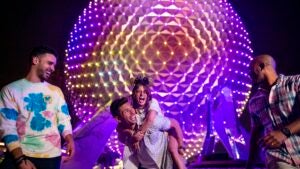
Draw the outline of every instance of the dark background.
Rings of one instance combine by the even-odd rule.
[[[88,6],[89,0],[32,0],[22,1],[10,0],[1,5],[1,46],[0,87],[19,78],[24,77],[27,72],[26,68],[28,55],[33,46],[42,44],[46,44],[51,46],[57,50],[60,55],[58,66],[54,78],[54,83],[64,88],[63,71],[63,59],[70,32],[77,21],[78,16],[82,13],[83,9]],[[297,60],[299,47],[298,45],[299,35],[300,7],[296,0],[228,0],[242,19],[250,36],[254,55],[264,53],[268,53],[274,56],[278,63],[278,71],[285,74],[295,74],[300,73],[300,65]]]

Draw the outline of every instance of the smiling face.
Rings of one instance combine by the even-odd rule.
[[[135,90],[133,94],[133,98],[137,104],[138,106],[138,108],[144,108],[146,106],[148,99],[148,91],[146,87],[142,85],[139,85],[136,90]]]
[[[125,122],[126,124],[131,125],[135,124],[137,122],[136,117],[136,113],[134,109],[130,103],[128,102],[125,103],[119,107],[119,119],[121,122]]]
[[[52,54],[46,53],[41,55],[40,55],[33,58],[33,65],[35,68],[37,76],[41,79],[41,81],[47,80],[55,70],[55,66],[57,61],[56,62],[56,57]]]

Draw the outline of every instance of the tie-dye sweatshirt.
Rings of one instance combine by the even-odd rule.
[[[0,96],[0,129],[1,137],[10,152],[11,151],[16,148],[21,147],[24,154],[31,157],[46,158],[56,157],[61,155],[61,136],[65,137],[67,134],[72,134],[72,130],[68,108],[61,89],[46,82],[36,83],[32,83],[25,79],[21,79],[3,87]]]

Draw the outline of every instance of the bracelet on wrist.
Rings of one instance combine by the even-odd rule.
[[[285,127],[280,130],[286,137],[290,137],[292,134],[290,130],[287,128]]]
[[[24,155],[21,155],[21,156],[15,159],[15,162],[18,167],[23,161],[27,159],[28,158]]]

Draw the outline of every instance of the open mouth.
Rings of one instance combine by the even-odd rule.
[[[46,76],[50,76],[52,72],[50,71],[46,71]]]
[[[133,123],[134,122],[138,121],[136,119],[136,115],[135,114],[131,116],[130,115],[130,119]]]
[[[138,100],[139,105],[140,104],[144,104],[146,100],[146,98],[144,97],[139,97]]]

